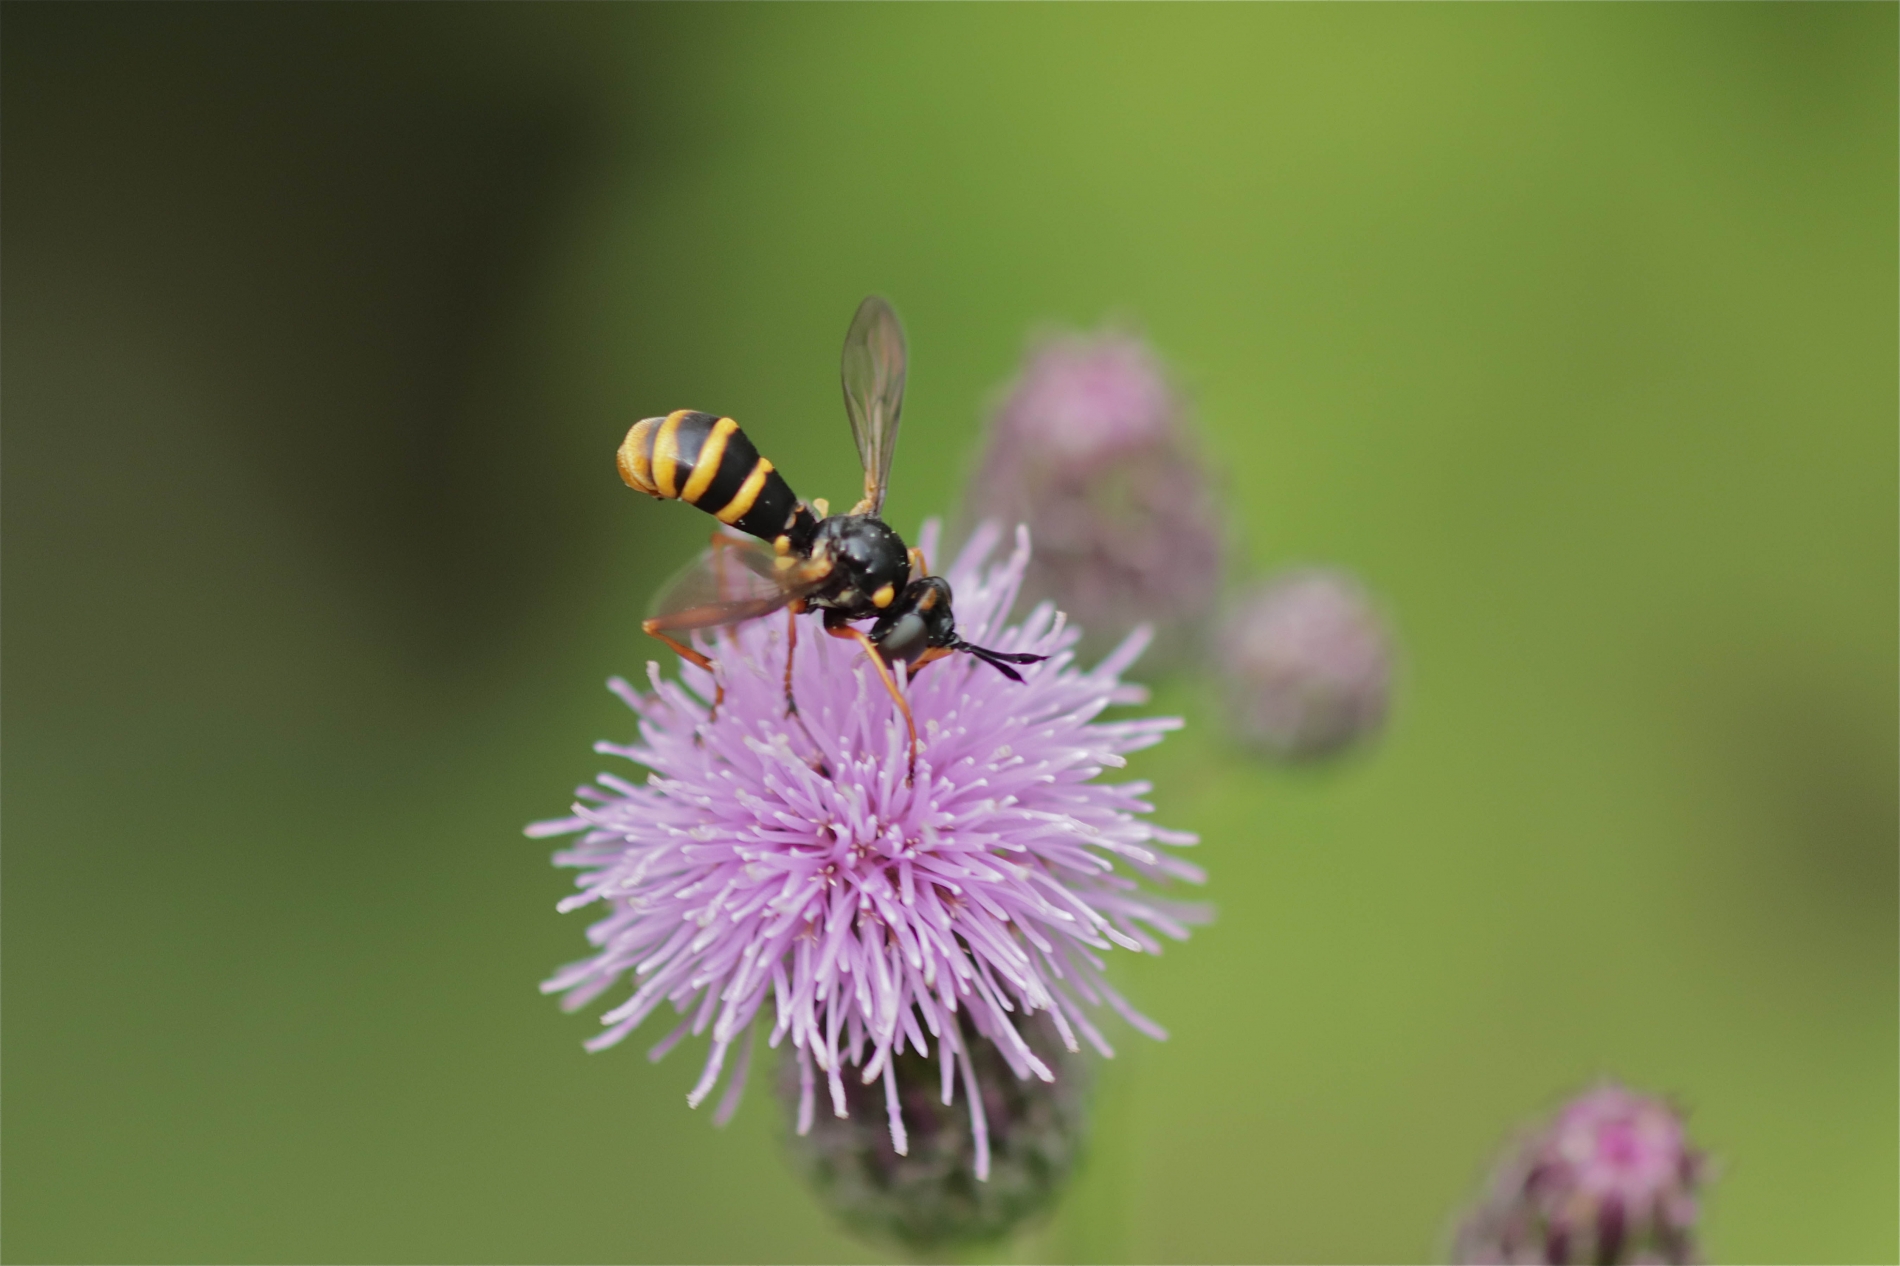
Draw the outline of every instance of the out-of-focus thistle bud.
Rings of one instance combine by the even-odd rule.
[[[1706,1178],[1707,1159],[1688,1143],[1679,1114],[1667,1103],[1607,1082],[1570,1101],[1552,1119],[1520,1140],[1494,1174],[1484,1197],[1460,1224],[1454,1247],[1454,1261],[1469,1266],[1481,1263],[1617,1264],[1632,1263],[1688,1263],[1700,1260],[1694,1237],[1698,1189]]]
[[[1233,728],[1243,740],[1285,760],[1309,759],[1332,754],[1377,729],[1386,713],[1390,676],[1390,646],[1381,622],[1362,588],[1349,576],[1334,570],[1304,569],[1282,573],[1247,592],[1223,620],[1219,647]]]
[[[1068,1052],[1045,1016],[1037,1015],[1019,1024],[1025,1041],[1055,1074],[1054,1083],[1016,1076],[993,1043],[964,1023],[960,1027],[980,1091],[988,1140],[988,1176],[980,1181],[966,1092],[972,1078],[958,1078],[951,1104],[944,1103],[938,1065],[909,1050],[895,1059],[898,1100],[906,1131],[907,1153],[899,1156],[886,1123],[888,1105],[881,1080],[865,1087],[857,1077],[844,1078],[847,1117],[838,1117],[822,1104],[807,1134],[789,1139],[793,1160],[821,1200],[848,1226],[872,1239],[896,1243],[919,1255],[996,1240],[1051,1209],[1074,1168],[1084,1138],[1088,1071],[1084,1057]],[[790,1120],[796,1118],[800,1089],[795,1059],[780,1060],[779,1090]]]
[[[1185,406],[1150,347],[1134,334],[1111,331],[1096,335],[1064,334],[1046,338],[1033,348],[1019,377],[993,417],[983,458],[966,498],[969,517],[1029,525],[1035,550],[1022,594],[1030,600],[1051,599],[1085,630],[1084,656],[1104,653],[1141,622],[1154,625],[1157,637],[1147,662],[1154,667],[1188,649],[1212,612],[1220,583],[1222,541],[1215,501],[1186,429]]]

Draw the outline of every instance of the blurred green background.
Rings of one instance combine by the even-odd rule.
[[[1900,1252],[1896,677],[1896,10],[1894,5],[1054,7],[53,6],[4,8],[4,1254],[10,1261],[868,1261],[808,1200],[780,1162],[776,1106],[759,1091],[723,1133],[683,1105],[698,1058],[582,1053],[593,1026],[535,993],[545,970],[580,953],[583,916],[553,913],[568,882],[519,831],[605,764],[588,745],[631,728],[600,682],[655,655],[635,626],[650,591],[706,531],[700,516],[628,494],[610,456],[631,419],[687,404],[737,415],[807,496],[850,497],[856,473],[834,378],[843,326],[867,290],[897,301],[914,354],[891,516],[902,529],[953,507],[986,407],[1038,323],[1137,318],[1192,392],[1245,560],[1345,564],[1382,595],[1405,650],[1393,725],[1377,748],[1328,771],[1277,773],[1223,746],[1208,685],[1164,682],[1157,699],[1192,725],[1142,763],[1167,823],[1201,832],[1221,921],[1159,960],[1121,963],[1127,989],[1174,1033],[1104,1068],[1094,1156],[1057,1218],[1005,1255],[1109,1261],[1428,1261],[1507,1130],[1600,1073],[1677,1095],[1724,1171],[1707,1207],[1713,1261],[1893,1261]]]

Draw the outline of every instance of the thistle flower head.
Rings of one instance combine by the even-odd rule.
[[[1138,880],[1201,879],[1200,871],[1164,851],[1194,839],[1145,822],[1144,784],[1098,780],[1180,723],[1172,719],[1098,720],[1105,707],[1144,698],[1118,675],[1142,648],[1140,634],[1088,672],[1073,664],[1074,631],[1045,603],[1017,627],[1004,624],[1030,555],[1024,531],[1006,564],[984,566],[1000,535],[983,528],[948,572],[962,633],[988,647],[1049,655],[1015,682],[962,654],[931,664],[906,687],[921,739],[914,780],[907,780],[907,736],[901,717],[863,653],[802,616],[795,660],[796,717],[785,710],[786,620],[754,620],[707,644],[725,697],[714,712],[714,674],[686,666],[675,683],[650,666],[648,691],[612,683],[640,720],[636,741],[596,747],[651,770],[644,787],[608,773],[581,789],[571,816],[529,828],[533,835],[580,835],[554,862],[581,871],[564,911],[595,904],[605,913],[587,932],[596,952],[561,969],[542,986],[574,1009],[626,980],[632,995],[606,1012],[590,1050],[614,1045],[668,1003],[683,1017],[650,1054],[656,1060],[684,1036],[710,1032],[710,1048],[689,1104],[707,1099],[732,1052],[737,1064],[716,1118],[729,1116],[743,1086],[756,1018],[774,1046],[789,1040],[800,1078],[799,1132],[809,1129],[820,1080],[836,1115],[848,1112],[847,1077],[867,1086],[880,1081],[894,1151],[908,1150],[897,1059],[909,1051],[936,1060],[943,1102],[960,1083],[966,1093],[978,1179],[988,1176],[990,1148],[973,1044],[988,1042],[1013,1076],[1053,1080],[1055,1072],[1021,1035],[1025,1015],[1044,1013],[1068,1050],[1085,1041],[1112,1053],[1089,1014],[1104,1005],[1143,1031],[1162,1036],[1103,979],[1103,955],[1113,947],[1158,953],[1157,933],[1180,940],[1201,912],[1145,892]],[[919,543],[934,551],[934,524]]]
[[[1707,1174],[1704,1155],[1689,1145],[1679,1114],[1665,1102],[1607,1082],[1570,1101],[1543,1126],[1520,1141],[1494,1174],[1484,1199],[1465,1217],[1454,1248],[1459,1263],[1683,1263],[1699,1260],[1694,1238],[1698,1189]]]
[[[1330,569],[1289,571],[1248,592],[1221,623],[1220,648],[1232,723],[1241,740],[1287,760],[1330,755],[1376,729],[1386,713],[1391,657],[1382,625],[1362,589],[1347,575]]]
[[[1111,332],[1095,336],[1067,335],[1050,338],[1037,346],[991,424],[986,450],[967,498],[973,515],[1028,523],[1038,546],[1025,585],[1030,596],[1052,599],[1107,646],[1144,621],[1156,627],[1164,654],[1183,650],[1216,600],[1223,547],[1210,486],[1189,445],[1184,406],[1155,354],[1134,334]]]

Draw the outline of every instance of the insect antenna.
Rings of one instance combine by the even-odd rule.
[[[959,638],[953,648],[970,653],[994,667],[1010,680],[1021,683],[1024,679],[1010,664],[1032,664],[1046,660],[1048,656],[1025,653],[1000,652],[977,646]]]

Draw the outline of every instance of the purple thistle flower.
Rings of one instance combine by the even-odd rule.
[[[649,665],[650,692],[610,683],[640,718],[638,741],[595,746],[652,770],[643,787],[607,773],[578,790],[573,816],[529,827],[530,836],[581,835],[554,863],[583,871],[563,911],[601,902],[609,914],[587,931],[597,953],[561,969],[541,987],[577,1009],[631,974],[633,996],[607,1012],[589,1050],[616,1045],[666,1002],[685,1018],[649,1053],[656,1060],[689,1034],[711,1033],[711,1050],[687,1102],[695,1107],[712,1093],[733,1045],[741,1045],[716,1123],[736,1110],[752,1051],[753,1020],[770,1004],[769,1046],[790,1038],[800,1076],[799,1133],[809,1130],[820,1077],[837,1116],[847,1113],[846,1068],[865,1086],[882,1079],[893,1149],[908,1150],[895,1057],[934,1050],[945,1104],[960,1078],[969,1107],[978,1179],[990,1169],[986,1121],[964,1025],[991,1043],[1016,1078],[1056,1076],[1019,1032],[1020,1016],[1045,1012],[1070,1051],[1084,1038],[1105,1055],[1113,1052],[1084,1009],[1106,1005],[1151,1037],[1166,1036],[1105,982],[1102,955],[1112,947],[1159,953],[1155,932],[1180,940],[1204,911],[1150,896],[1136,879],[1203,881],[1200,870],[1155,848],[1196,841],[1144,822],[1146,783],[1099,783],[1096,776],[1180,725],[1178,719],[1095,720],[1105,707],[1146,698],[1118,678],[1146,640],[1139,631],[1090,672],[1072,666],[1075,631],[1045,603],[1018,626],[1004,626],[1030,556],[1024,530],[1007,564],[983,567],[1001,534],[986,525],[947,572],[964,635],[989,647],[1050,655],[1016,682],[961,654],[927,667],[906,689],[921,739],[914,784],[906,782],[906,727],[860,649],[823,633],[812,614],[795,652],[798,717],[786,718],[782,680],[786,651],[784,619],[754,620],[706,648],[716,658],[725,701],[709,719],[713,674],[686,665],[677,684]],[[934,522],[919,542],[928,555],[937,545]]]
[[[1128,333],[1108,332],[1093,336],[1060,334],[1033,348],[1016,383],[992,420],[984,456],[967,495],[971,516],[1028,523],[1038,547],[1024,586],[1029,597],[1052,599],[1092,635],[1086,647],[1103,649],[1144,621],[1157,627],[1159,652],[1175,656],[1189,645],[1217,599],[1222,562],[1222,536],[1210,485],[1190,446],[1185,404],[1173,388],[1159,359],[1141,338]]]
[[[1459,1226],[1454,1252],[1459,1263],[1685,1263],[1700,1260],[1693,1233],[1698,1213],[1697,1192],[1707,1175],[1706,1157],[1689,1144],[1679,1115],[1668,1103],[1608,1081],[1569,1101],[1552,1119],[1519,1141],[1492,1177],[1486,1195]]]
[[[1242,740],[1284,760],[1308,759],[1333,754],[1370,733],[1382,723],[1388,702],[1390,652],[1385,632],[1363,589],[1346,573],[1323,569],[1288,571],[1255,587],[1238,602],[1221,624],[1220,656],[1233,728]]]

